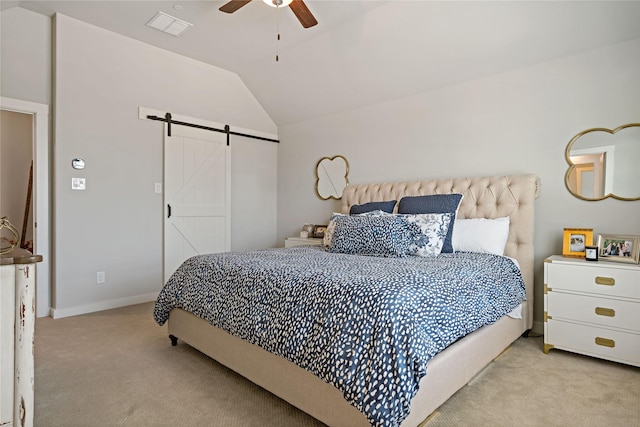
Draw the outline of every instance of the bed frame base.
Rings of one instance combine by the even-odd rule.
[[[341,392],[300,367],[259,347],[237,338],[182,309],[173,309],[169,319],[169,332],[172,345],[177,342],[178,337],[186,343],[317,419],[330,426],[343,427],[370,426],[366,417],[344,399]],[[429,362],[427,374],[421,382],[419,392],[411,402],[412,410],[402,426],[418,426],[443,403],[457,391],[464,386],[480,371],[526,331],[524,320],[505,317],[494,324],[482,328],[456,342]]]

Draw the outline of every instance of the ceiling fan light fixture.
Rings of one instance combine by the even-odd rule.
[[[294,0],[263,0],[264,3],[272,7],[277,7],[277,8],[289,6],[292,2]]]
[[[305,4],[303,0],[262,0],[268,5],[277,9],[288,6],[293,13],[304,28],[309,28],[318,24],[318,22]],[[218,9],[222,12],[230,14],[236,12],[236,11],[252,1],[253,0],[230,0]]]

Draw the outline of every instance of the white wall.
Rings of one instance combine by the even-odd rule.
[[[261,249],[283,245],[277,239],[277,218],[275,214],[277,210],[277,160],[279,144],[243,137],[232,137],[232,186],[234,190],[232,194],[231,231],[232,240],[231,251]]]
[[[55,268],[55,317],[64,316],[154,299],[162,285],[162,195],[154,193],[154,183],[163,181],[163,128],[162,123],[137,119],[139,106],[231,125],[272,135],[276,133],[275,125],[235,74],[116,34],[62,15],[57,15],[54,22],[55,40],[54,68],[55,108],[54,188]],[[276,194],[276,144],[265,142],[255,151],[246,139],[232,137],[232,212],[238,209],[238,197],[246,191],[253,191],[258,183],[265,186],[268,194]],[[276,212],[274,202],[259,212],[251,211],[241,218],[233,218],[233,227],[250,231],[261,223],[275,224]],[[275,225],[265,233],[255,235],[250,243],[241,235],[232,237],[232,247],[236,249],[259,246],[275,246]],[[76,191],[71,189],[71,177],[86,178],[86,191]],[[76,156],[87,161],[83,171],[72,170],[70,162]],[[96,285],[97,271],[106,271],[106,284]],[[269,151],[268,155],[255,155],[258,150]]]
[[[252,130],[263,136],[276,137],[276,126],[237,76],[228,72],[109,32],[64,16],[58,16],[53,35],[51,18],[19,8],[2,10],[2,94],[13,98],[49,104],[55,74],[55,148],[52,152],[54,224],[55,235],[53,269],[54,281],[53,306],[58,317],[153,299],[162,285],[162,194],[154,194],[154,182],[162,182],[162,123],[137,120],[139,106],[229,124],[233,129]],[[232,136],[232,251],[276,246],[277,144]],[[77,176],[87,178],[87,191],[75,192],[70,189],[70,179]],[[79,172],[70,168],[72,157],[84,157],[88,168]],[[107,284],[97,286],[96,271],[106,271]],[[55,63],[52,71],[52,46],[55,46]]]
[[[339,154],[346,156],[350,165],[349,181],[359,183],[447,177],[534,173],[542,179],[542,192],[536,204],[536,321],[542,320],[542,274],[544,257],[561,252],[563,227],[593,228],[596,233],[640,234],[640,201],[626,202],[610,199],[599,202],[585,202],[570,195],[563,184],[567,166],[564,156],[565,147],[574,135],[587,128],[598,127],[614,128],[622,124],[640,121],[640,39],[629,42],[425,93],[280,128],[281,146],[278,155],[278,240],[297,234],[304,222],[326,224],[331,212],[340,209],[339,201],[321,201],[314,193],[315,178],[314,167],[319,158]],[[610,212],[625,212],[613,217]]]
[[[51,19],[45,16],[28,11],[18,7],[3,10],[0,14],[0,62],[1,66],[0,81],[0,92],[3,97],[14,98],[49,105],[51,97]]]

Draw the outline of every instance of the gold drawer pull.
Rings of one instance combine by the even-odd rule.
[[[595,338],[595,342],[597,345],[604,346],[614,348],[615,346],[615,341],[611,339],[601,338],[602,337],[597,337]]]
[[[600,307],[596,307],[595,309],[595,313],[598,315],[602,316],[615,317],[615,310],[613,309]]]
[[[596,276],[595,279],[595,283],[600,285],[613,286],[615,285],[615,279],[610,277],[604,277]]]

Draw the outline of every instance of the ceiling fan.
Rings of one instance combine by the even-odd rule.
[[[288,5],[291,9],[304,28],[308,28],[316,25],[317,21],[302,0],[262,0],[267,4],[274,7],[284,7]],[[220,7],[219,10],[228,13],[233,13],[251,1],[252,0],[232,0]]]

